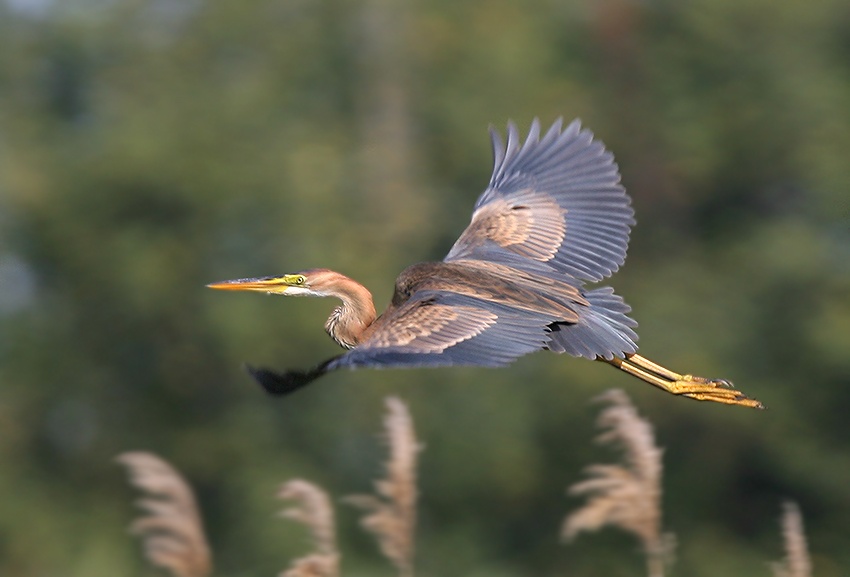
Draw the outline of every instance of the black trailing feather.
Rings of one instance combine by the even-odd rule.
[[[334,357],[307,371],[300,371],[292,370],[282,374],[274,371],[262,368],[256,368],[246,364],[245,368],[249,373],[263,388],[269,394],[273,396],[282,396],[290,394],[304,387],[331,370],[327,368],[330,363],[339,357]]]

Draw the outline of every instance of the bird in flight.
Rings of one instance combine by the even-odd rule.
[[[698,400],[761,408],[762,404],[734,389],[730,381],[677,374],[637,354],[636,322],[627,316],[631,309],[610,287],[587,289],[584,282],[596,283],[616,272],[625,259],[634,214],[612,155],[577,119],[563,130],[560,118],[541,138],[539,121],[535,119],[523,143],[514,123],[508,123],[506,146],[497,131],[490,128],[495,160],[490,182],[475,204],[471,222],[442,261],[413,264],[396,279],[394,297],[385,312],[378,317],[370,292],[361,284],[332,270],[314,269],[278,276],[239,279],[208,284],[214,289],[255,291],[293,296],[333,297],[341,301],[324,324],[329,335],[348,351],[306,371],[277,372],[249,367],[250,374],[272,395],[292,393],[330,371],[344,367],[431,367],[455,365],[503,367],[521,356],[542,349],[602,361],[670,393]]]

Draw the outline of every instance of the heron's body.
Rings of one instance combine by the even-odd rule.
[[[625,259],[633,213],[611,154],[575,121],[562,133],[560,120],[541,138],[536,120],[525,143],[520,144],[516,128],[510,123],[506,149],[495,131],[491,131],[496,159],[491,183],[478,200],[470,223],[443,261],[417,264],[405,269],[397,279],[393,299],[384,313],[378,317],[370,292],[356,281],[328,269],[313,269],[283,276],[241,279],[208,285],[218,289],[251,290],[299,296],[331,296],[343,303],[334,309],[325,326],[332,339],[349,351],[307,372],[291,371],[282,375],[259,368],[250,371],[269,392],[284,394],[301,387],[328,371],[345,366],[398,367],[462,365],[505,366],[523,354],[543,349],[604,361],[665,390],[697,399],[757,407],[762,405],[732,389],[728,382],[676,374],[637,355],[635,322],[626,315],[631,309],[608,287],[588,290],[583,282],[597,282],[615,272]]]

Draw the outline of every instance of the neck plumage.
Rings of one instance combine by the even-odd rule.
[[[349,278],[341,275],[345,280],[326,294],[338,298],[342,301],[342,305],[335,308],[325,325],[326,332],[343,348],[353,348],[358,345],[365,330],[373,323],[377,316],[371,293],[364,286]]]

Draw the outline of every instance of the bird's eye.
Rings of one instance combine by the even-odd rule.
[[[305,283],[306,281],[306,277],[304,276],[298,276],[296,279],[296,284],[298,284],[300,285]]]

